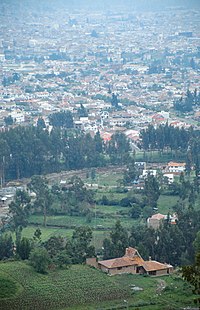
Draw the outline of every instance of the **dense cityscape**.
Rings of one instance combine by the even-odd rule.
[[[1,12],[1,35],[0,56],[1,66],[0,77],[1,81],[0,96],[1,104],[0,119],[2,130],[5,126],[5,118],[11,116],[15,124],[36,124],[38,117],[42,117],[48,125],[48,116],[54,112],[64,110],[70,110],[73,114],[75,125],[80,126],[83,130],[96,132],[99,128],[102,134],[114,132],[128,126],[132,129],[131,135],[136,137],[140,129],[153,122],[167,122],[186,126],[191,124],[191,120],[198,126],[199,114],[198,106],[191,118],[182,120],[174,115],[173,105],[175,101],[186,96],[188,89],[192,92],[199,89],[199,72],[200,68],[199,59],[200,54],[199,11],[191,10],[168,10],[159,12],[133,13],[113,11],[107,12],[92,12],[60,10],[47,12],[44,17],[44,12],[22,12],[19,16],[5,7]],[[112,102],[112,93],[117,97],[117,107]],[[85,109],[85,114],[78,113],[82,104]]]

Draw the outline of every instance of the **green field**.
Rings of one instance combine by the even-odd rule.
[[[98,184],[100,186],[117,186],[118,184],[118,180],[122,179],[123,178],[123,174],[124,173],[116,171],[118,172],[111,171],[113,172],[107,171],[109,172],[97,173],[96,172],[96,176],[94,180],[93,180],[90,178],[84,179],[84,182],[92,184]]]
[[[117,219],[120,219],[121,223],[124,227],[129,227],[129,228],[135,224],[138,224],[138,221],[135,220],[128,217],[127,218],[119,216],[113,217],[101,217],[103,218],[97,217],[98,218],[93,217],[90,222],[88,222],[86,217],[78,216],[59,215],[57,216],[48,216],[47,219],[47,225],[53,226],[56,227],[74,228],[78,226],[89,226],[93,228],[102,229],[108,230],[108,229],[112,228],[115,224]],[[41,215],[31,215],[29,219],[29,223],[32,224],[42,225],[43,221],[43,216]]]
[[[39,227],[42,233],[41,237],[43,242],[44,241],[48,240],[51,236],[59,236],[71,237],[73,232],[73,229],[57,228],[46,227],[46,228],[42,226]],[[33,238],[34,233],[37,228],[36,226],[29,226],[25,228],[24,228],[22,232],[22,236],[29,238]]]
[[[156,278],[146,277],[138,275],[130,275],[126,274],[110,277],[98,270],[82,265],[74,265],[67,269],[50,271],[44,275],[36,273],[30,266],[23,262],[0,262],[0,279],[5,279],[1,284],[1,290],[10,291],[10,294],[0,295],[0,310],[44,310],[75,309],[79,310],[94,309],[140,309],[152,310],[169,309],[174,310],[182,307],[193,306],[193,301],[194,297],[189,286],[179,276],[168,276]],[[141,288],[143,290],[135,292],[133,286]],[[165,287],[162,291],[160,287],[161,280]],[[9,283],[9,289],[5,286]]]
[[[42,233],[41,237],[42,241],[46,241],[47,240],[52,236],[60,236],[69,238],[71,237],[74,230],[72,229],[58,228],[44,227],[40,226],[40,229]],[[92,243],[95,247],[97,251],[98,250],[102,248],[103,242],[104,239],[109,236],[109,231],[107,230],[93,230],[93,236]],[[24,228],[22,232],[22,236],[25,237],[29,238],[33,238],[33,235],[37,227],[35,226],[29,226],[25,228]],[[14,239],[15,238],[15,234],[13,234]]]
[[[149,163],[153,162],[157,162],[159,163],[164,162],[162,163],[171,161],[175,159],[177,161],[179,160],[184,161],[185,159],[185,154],[178,151],[177,152],[173,151],[171,152],[165,151],[162,153],[159,151],[147,151],[146,150],[145,155],[143,151],[137,151],[135,156],[135,160],[138,161],[145,161]]]
[[[124,207],[108,205],[96,205],[96,212],[100,212],[105,215],[110,215],[117,216],[117,214],[121,211],[126,212],[128,215],[128,211],[131,209],[127,207],[126,208]]]
[[[45,241],[53,235],[60,235],[66,237],[71,237],[75,227],[87,225],[93,229],[93,238],[92,242],[96,249],[97,250],[101,249],[104,239],[108,237],[109,233],[116,222],[118,218],[123,226],[129,229],[133,226],[140,224],[145,224],[139,219],[133,219],[128,215],[130,208],[126,207],[122,207],[118,205],[97,205],[91,210],[97,215],[93,217],[88,221],[87,217],[79,216],[59,215],[55,215],[47,216],[47,226],[45,229],[43,226],[43,215],[34,215],[30,216],[29,221],[30,225],[23,230],[23,235],[31,239],[38,225],[42,232],[42,240]],[[173,207],[177,201],[177,196],[161,195],[158,201],[158,208],[157,212],[167,214],[168,212],[173,213]],[[103,194],[107,194],[108,199],[119,201],[126,196],[124,194],[109,192],[100,192],[98,198],[102,197]],[[140,195],[136,194],[138,198],[141,199]],[[123,216],[119,213],[123,211]]]
[[[119,201],[124,198],[127,197],[127,193],[118,193],[113,189],[107,190],[103,189],[99,189],[95,194],[95,198],[98,200],[102,198],[104,196],[105,196],[110,200],[115,200]]]
[[[93,230],[93,236],[92,243],[95,247],[98,252],[102,247],[104,239],[109,236],[110,229],[115,225],[117,219],[119,219],[124,227],[130,228],[134,225],[138,225],[138,220],[131,219],[130,217],[123,218],[118,216],[112,217],[92,218],[92,220],[89,224],[86,217],[64,216],[47,216],[47,225],[52,225],[45,227],[47,228],[42,227],[43,219],[43,215],[32,215],[29,220],[29,221],[35,225],[29,225],[27,228],[23,229],[23,236],[29,237],[33,237],[33,234],[37,227],[41,228],[42,234],[42,241],[46,240],[53,235],[60,235],[66,237],[71,237],[74,229],[79,226],[90,226]],[[102,206],[103,208],[108,207],[106,206]],[[62,228],[58,226],[64,227]]]
[[[175,206],[177,202],[179,197],[178,196],[162,195],[161,195],[158,200],[158,212],[163,214],[167,214],[169,211],[171,215],[174,211],[173,210],[173,206]]]

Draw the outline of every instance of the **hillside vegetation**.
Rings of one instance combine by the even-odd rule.
[[[72,265],[69,269],[51,270],[46,274],[41,274],[37,273],[28,265],[24,262],[7,262],[0,264],[0,277],[1,281],[0,310],[31,310],[39,309],[41,310],[50,309],[121,309],[126,308],[128,303],[130,309],[140,308],[145,309],[163,309],[178,309],[184,306],[188,306],[192,305],[193,296],[190,288],[179,276],[173,276],[158,278],[153,278],[127,274],[111,277],[99,271],[84,265]],[[134,292],[133,287],[141,287],[141,291]],[[163,288],[161,283],[164,283]]]

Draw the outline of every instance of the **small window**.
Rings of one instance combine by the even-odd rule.
[[[149,275],[156,275],[156,271],[149,271]]]
[[[121,267],[117,267],[117,270],[121,270],[123,268]]]

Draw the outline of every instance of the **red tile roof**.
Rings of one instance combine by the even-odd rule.
[[[144,261],[142,265],[145,270],[149,272],[150,271],[163,270],[167,268],[172,268],[172,266],[167,264],[163,264],[156,261]]]
[[[167,264],[163,264],[156,261],[144,261],[138,252],[135,248],[129,247],[130,248],[126,248],[126,252],[125,256],[118,258],[111,259],[107,260],[99,261],[98,264],[105,267],[109,269],[121,267],[138,266],[143,266],[144,269],[148,272],[150,271],[163,270],[167,268],[172,268],[172,266]]]
[[[139,265],[142,261],[143,260],[139,261],[141,260],[137,258],[136,259],[132,259],[127,257],[122,257],[120,258],[111,259],[107,260],[99,261],[98,263],[103,266],[110,269],[120,267],[131,266],[135,265]]]
[[[166,216],[162,214],[158,213],[153,215],[152,214],[151,219],[155,219],[160,220],[165,218]]]
[[[180,163],[174,162],[170,162],[169,161],[168,166],[177,167],[183,167],[187,164],[185,163]]]

